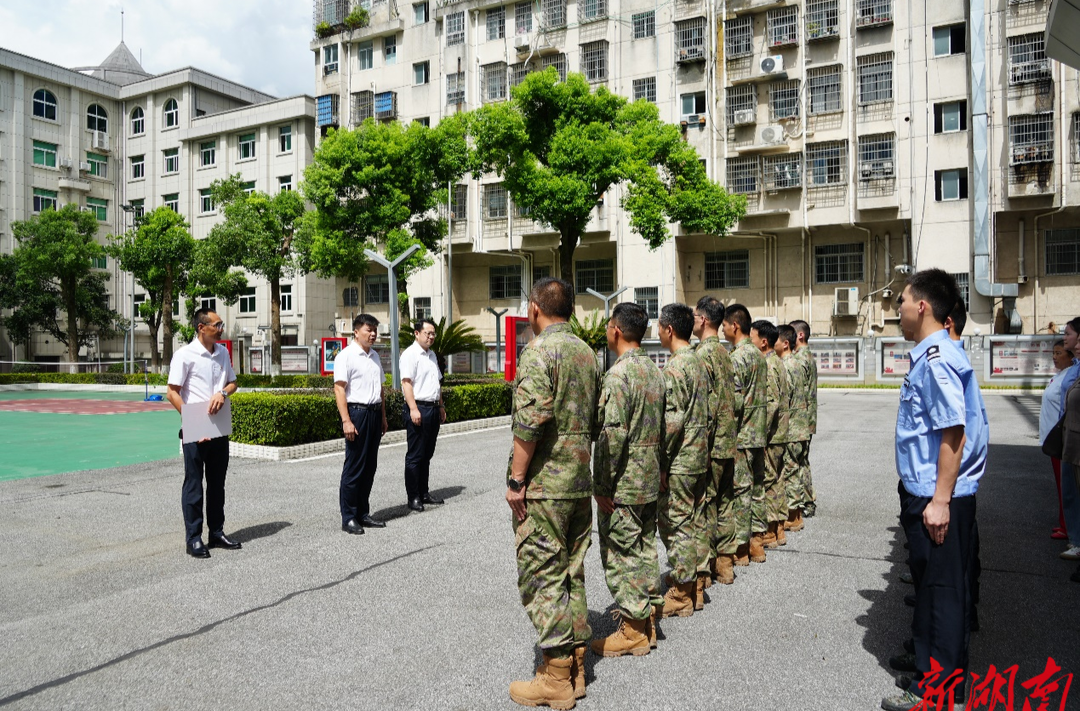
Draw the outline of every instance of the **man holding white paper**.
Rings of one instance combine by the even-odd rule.
[[[224,487],[229,458],[230,409],[226,405],[227,398],[237,390],[236,379],[227,348],[217,343],[224,329],[224,324],[215,312],[202,307],[192,316],[197,337],[175,353],[170,364],[167,398],[182,416],[182,425],[190,434],[195,431],[211,436],[187,437],[181,429],[185,474],[182,495],[182,509],[185,521],[187,554],[197,558],[210,558],[208,546],[234,550],[242,546],[224,535]],[[206,516],[209,532],[208,545],[202,544],[203,506],[203,475],[206,479]]]

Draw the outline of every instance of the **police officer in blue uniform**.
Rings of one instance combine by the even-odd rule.
[[[901,390],[896,431],[896,464],[900,479],[901,523],[908,541],[912,574],[916,589],[916,602],[912,628],[917,671],[908,689],[899,696],[883,699],[882,708],[888,711],[909,711],[935,686],[953,687],[953,703],[962,704],[968,659],[970,588],[976,507],[974,498],[985,470],[989,430],[975,374],[965,354],[951,343],[944,323],[961,297],[953,276],[934,268],[910,276],[898,301],[902,331],[905,338],[918,344],[910,353],[910,369]],[[935,681],[927,677],[931,670],[931,658],[942,668]],[[948,678],[958,672],[958,680]]]

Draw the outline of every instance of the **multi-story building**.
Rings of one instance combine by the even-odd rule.
[[[204,238],[221,217],[207,194],[212,181],[239,173],[250,188],[270,193],[295,188],[311,159],[315,138],[315,100],[308,96],[279,99],[191,67],[156,75],[147,74],[123,43],[90,75],[0,49],[0,251],[9,252],[15,247],[10,225],[47,209],[73,203],[96,213],[100,222],[99,239],[130,229],[135,218],[160,206],[170,206],[185,217],[195,238]],[[287,345],[309,344],[333,316],[332,284],[314,277],[296,277],[282,284],[283,342]],[[237,342],[246,359],[252,346],[259,352],[269,326],[269,287],[258,279],[250,279],[248,291],[234,307],[205,300],[225,317],[228,327],[226,337]],[[111,306],[126,317],[146,296],[110,258],[95,266],[110,271]],[[16,348],[5,338],[0,338],[1,360],[30,357],[44,361],[60,360],[64,349],[41,335],[28,349]],[[103,359],[118,359],[124,355],[124,339],[101,343],[98,354]],[[135,329],[135,356],[149,357],[148,329],[143,325]],[[297,369],[308,369],[306,350],[296,365]]]
[[[629,286],[619,300],[636,299],[654,315],[668,301],[693,302],[705,293],[747,304],[755,317],[809,320],[816,335],[869,338],[898,335],[895,299],[907,268],[941,267],[956,275],[970,303],[970,332],[1041,334],[1080,312],[1080,185],[1080,102],[1067,88],[1080,80],[1077,72],[1047,59],[1042,47],[1048,0],[999,0],[908,4],[885,0],[682,0],[660,5],[642,0],[449,0],[442,2],[364,2],[371,23],[358,31],[343,28],[350,0],[314,0],[314,25],[326,22],[332,31],[313,40],[320,129],[354,127],[365,119],[434,122],[448,115],[504,99],[526,73],[547,67],[584,73],[589,82],[628,97],[656,102],[663,120],[680,124],[714,179],[748,200],[748,213],[728,237],[688,233],[672,224],[673,238],[654,253],[629,228],[616,187],[598,205],[574,261],[580,313],[603,307],[585,288],[607,293]],[[522,290],[537,276],[558,273],[557,234],[517,214],[497,176],[463,180],[453,193],[451,252],[409,284],[416,310],[465,319],[494,342],[494,320],[486,308],[520,310]]]

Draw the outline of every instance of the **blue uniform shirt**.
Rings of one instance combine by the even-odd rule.
[[[988,426],[981,395],[973,370],[963,350],[950,341],[947,331],[942,330],[921,341],[909,354],[911,366],[902,386],[896,430],[896,466],[903,485],[910,494],[923,497],[933,497],[936,488],[938,460],[942,430],[955,426],[964,426],[966,438],[953,497],[974,495],[985,469],[988,440]]]

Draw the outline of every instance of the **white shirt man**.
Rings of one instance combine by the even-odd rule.
[[[399,363],[402,382],[402,391],[406,406],[403,412],[403,424],[406,430],[407,446],[405,461],[405,483],[409,509],[422,513],[425,504],[442,504],[442,500],[432,496],[429,491],[430,461],[433,455],[440,426],[446,420],[441,397],[441,373],[436,354],[431,350],[436,334],[436,325],[431,319],[422,319],[414,325],[415,342],[400,356]]]

